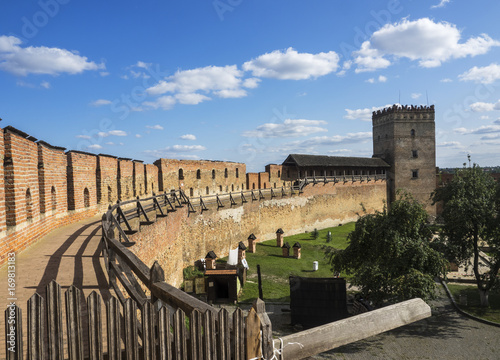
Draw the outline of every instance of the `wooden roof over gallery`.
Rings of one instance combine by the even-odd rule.
[[[380,168],[389,168],[390,166],[383,160],[379,158],[345,157],[336,156],[316,155],[290,154],[283,163],[282,165],[288,166],[309,167],[349,167]]]

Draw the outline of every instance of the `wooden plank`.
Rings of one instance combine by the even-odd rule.
[[[121,243],[115,239],[109,239],[108,242],[109,247],[113,250],[120,259],[122,261],[126,263],[134,273],[138,276],[139,280],[146,284],[150,283],[149,282],[149,273],[150,269],[133,253],[129,250]]]
[[[110,264],[110,269],[115,275],[118,279],[127,292],[135,301],[141,305],[146,301],[146,299],[145,295],[139,293],[132,285],[129,281],[127,277],[122,274],[122,270],[120,266],[118,265],[113,262],[111,263]]]
[[[431,316],[431,312],[430,307],[422,300],[417,298],[365,313],[304,331],[283,337],[283,351],[282,355],[284,359],[302,359],[320,353],[366,338],[379,334],[410,323],[424,319]],[[280,344],[279,340],[274,340],[274,348],[280,348]]]
[[[239,308],[234,311],[233,316],[233,343],[232,347],[233,351],[232,351],[235,360],[245,360],[245,353],[244,330],[244,319],[242,310]]]
[[[208,338],[210,345],[210,353],[208,357],[206,353],[204,358],[210,359],[217,360],[217,352],[216,331],[216,327],[215,325],[218,314],[214,313],[210,311],[206,311],[204,315],[207,322],[205,324],[205,330],[208,334]]]
[[[121,217],[126,225],[128,230],[132,232],[133,231],[134,231],[129,223],[127,218],[123,212],[120,206],[119,205],[116,209],[118,217],[118,220]],[[113,216],[112,214],[111,216]]]
[[[210,332],[211,330],[210,323],[209,312],[205,312],[203,315],[202,319],[203,323],[203,348],[204,358],[207,360],[212,360],[211,353],[212,344],[211,341],[211,336]]]
[[[22,320],[22,309],[15,304],[11,303],[5,310],[5,341],[6,360],[23,360],[23,343]]]
[[[129,266],[124,262],[118,262],[117,264],[126,276],[130,283],[133,287],[138,295],[145,301],[147,298],[145,293],[143,289],[132,272]],[[143,303],[138,301],[139,305]]]
[[[273,348],[272,324],[265,310],[265,303],[260,299],[256,299],[253,304],[253,308],[254,308],[260,320],[261,326],[262,338],[261,336],[262,352],[262,356],[267,359],[272,358],[274,349]]]
[[[245,323],[246,333],[245,337],[246,349],[246,355],[248,359],[260,358],[262,355],[260,343],[261,342],[260,333],[260,326],[261,328],[260,320],[254,308],[251,308],[246,319]]]
[[[88,332],[89,336],[88,343],[88,351],[90,360],[103,360],[103,352],[101,312],[101,296],[96,291],[92,291],[92,293],[88,296],[87,300],[88,322]]]
[[[217,336],[218,360],[231,360],[231,352],[230,339],[231,331],[230,333],[229,312],[225,309],[221,309],[218,315],[217,330]]]
[[[60,360],[64,359],[63,336],[62,316],[61,299],[61,289],[59,284],[54,280],[47,285],[46,290],[47,321],[48,352],[48,360]]]
[[[198,299],[164,282],[156,282],[152,284],[150,289],[152,294],[153,295],[175,308],[181,308],[185,313],[190,314],[194,309],[198,309],[202,312],[209,311],[216,313],[217,309]]]
[[[126,360],[135,360],[139,358],[138,332],[137,315],[137,304],[133,299],[129,298],[125,303],[124,311],[125,325],[124,331],[125,349]]]
[[[200,311],[196,310],[190,313],[189,319],[190,341],[189,345],[190,355],[189,359],[193,360],[204,360],[203,350],[202,335],[202,315]]]
[[[115,226],[118,230],[120,235],[122,236],[125,241],[125,242],[130,243],[130,241],[128,238],[127,234],[124,232],[119,223],[114,216],[112,216],[112,220]],[[113,239],[108,239],[108,241],[112,240]]]
[[[108,302],[106,302],[107,335],[108,360],[121,360],[121,332],[120,309],[120,304],[115,297],[111,297]]]
[[[28,324],[27,333],[28,337],[27,356],[28,360],[41,360],[45,359],[45,328],[43,319],[45,314],[45,305],[44,300],[38,293],[34,293],[28,301]]]
[[[188,360],[187,347],[186,336],[185,317],[185,313],[181,309],[177,309],[174,315],[174,322],[173,326],[174,332],[173,336],[174,340],[173,359],[178,360]]]
[[[155,332],[154,308],[150,301],[146,301],[142,306],[141,315],[143,330],[142,342],[143,358],[150,360],[156,360]]]
[[[82,294],[81,290],[72,285],[65,292],[66,315],[67,333],[68,354],[70,360],[83,360],[84,355],[83,346],[83,335],[81,315],[81,302]]]
[[[158,326],[159,348],[159,360],[172,360],[171,344],[172,338],[170,327],[170,315],[168,309],[163,305],[158,312]],[[158,306],[158,303],[155,303],[155,306]]]

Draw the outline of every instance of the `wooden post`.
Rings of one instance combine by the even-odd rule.
[[[155,261],[150,270],[150,280],[149,289],[153,288],[152,287],[152,284],[156,282],[161,282],[165,280],[164,270],[162,268],[157,261]],[[158,299],[152,292],[151,294],[151,302],[153,303],[157,301]]]
[[[273,355],[273,348],[272,325],[270,319],[266,312],[265,307],[265,303],[260,299],[256,299],[253,304],[253,308],[254,308],[260,320],[262,333],[262,339],[261,337],[262,345],[262,350],[263,354],[262,355],[264,359],[271,359]]]
[[[254,308],[252,308],[249,313],[246,319],[246,334],[245,338],[246,346],[246,353],[247,359],[260,359],[262,356],[260,345],[260,320]]]
[[[262,283],[261,276],[260,265],[257,265],[258,284],[259,296],[259,297],[262,301],[263,299]]]

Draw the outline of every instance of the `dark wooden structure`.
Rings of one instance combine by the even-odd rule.
[[[239,285],[240,280],[238,276],[238,269],[216,270],[209,270],[207,269],[205,273],[207,288],[207,300],[214,302],[237,302],[238,296]]]
[[[346,282],[344,278],[310,278],[290,276],[289,280],[290,286],[290,304],[292,325],[300,324],[306,328],[317,326],[342,319],[348,316],[347,309]]]

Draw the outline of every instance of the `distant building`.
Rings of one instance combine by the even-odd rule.
[[[374,112],[372,117],[373,133],[373,158],[290,154],[282,164],[283,179],[290,180],[317,177],[386,174],[387,182],[387,200],[389,204],[396,199],[396,194],[399,189],[409,192],[416,199],[423,204],[430,215],[435,217],[436,213],[435,207],[431,202],[430,197],[436,186],[435,124],[435,115],[434,106],[394,106]]]

